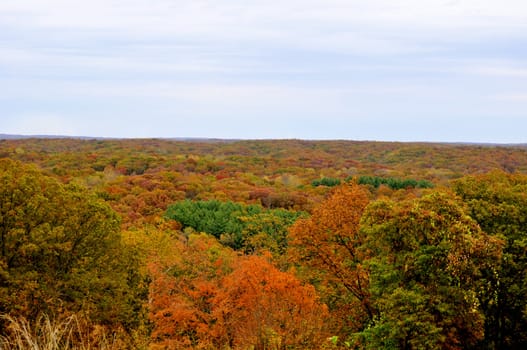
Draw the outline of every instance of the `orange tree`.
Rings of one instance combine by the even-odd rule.
[[[327,312],[325,305],[320,304],[318,297],[313,286],[303,284],[292,274],[280,271],[272,265],[268,259],[264,257],[254,255],[240,258],[232,273],[222,280],[222,290],[216,298],[218,304],[214,312],[218,319],[218,324],[224,329],[229,331],[231,338],[226,342],[230,345],[240,349],[253,348],[257,350],[272,349],[310,349],[319,348],[324,339],[323,327]]]
[[[305,286],[292,274],[279,271],[266,258],[257,256],[242,256],[223,246],[214,238],[205,234],[192,234],[186,239],[172,241],[172,254],[160,259],[153,259],[150,265],[152,280],[150,291],[150,319],[153,324],[153,348],[168,349],[215,349],[224,348],[247,349],[302,349],[317,348],[323,340],[322,326],[326,314],[324,305],[319,302],[312,286]]]
[[[363,212],[369,202],[369,193],[365,188],[355,184],[346,184],[335,188],[327,199],[314,209],[311,217],[298,220],[290,229],[290,253],[293,260],[308,268],[302,270],[306,277],[316,284],[322,294],[323,299],[329,306],[336,320],[342,324],[334,326],[345,332],[350,332],[361,327],[364,321],[373,317],[373,311],[370,304],[370,296],[367,272],[363,267],[364,253],[357,249],[364,242],[359,234],[360,220]]]

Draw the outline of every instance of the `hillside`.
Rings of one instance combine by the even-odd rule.
[[[100,139],[6,137],[0,141],[1,210],[0,215],[0,311],[18,320],[24,318],[34,323],[45,313],[60,322],[73,315],[83,320],[73,342],[91,341],[93,347],[101,347],[101,334],[117,339],[112,348],[288,349],[409,348],[487,349],[515,347],[527,344],[525,234],[527,218],[527,148],[519,145],[376,142],[368,141]],[[5,318],[0,324],[7,337],[14,335]]]

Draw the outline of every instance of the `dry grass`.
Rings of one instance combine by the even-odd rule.
[[[53,320],[45,315],[40,317],[32,323],[24,318],[15,318],[8,315],[0,315],[0,320],[5,326],[4,334],[0,335],[0,350],[87,350],[98,349],[111,350],[123,348],[114,337],[108,337],[105,331],[100,328],[94,327],[89,327],[76,316],[72,316],[59,320]]]

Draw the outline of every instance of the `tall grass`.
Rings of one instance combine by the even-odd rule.
[[[108,337],[106,332],[100,328],[87,326],[87,322],[83,322],[75,315],[59,320],[52,320],[46,315],[41,316],[33,322],[31,322],[21,317],[16,318],[5,314],[0,316],[0,320],[4,325],[5,328],[0,336],[0,350],[88,350],[97,349],[110,350],[123,348],[121,343],[114,337]]]

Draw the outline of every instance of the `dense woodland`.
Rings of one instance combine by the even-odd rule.
[[[291,140],[228,141],[34,139],[0,139],[0,348],[14,349],[20,323],[33,338],[45,338],[43,323],[61,325],[75,320],[76,327],[58,340],[56,348],[161,349],[518,349],[527,348],[527,146]]]

